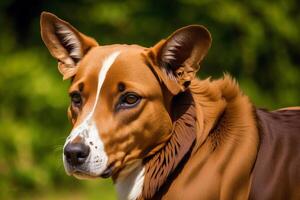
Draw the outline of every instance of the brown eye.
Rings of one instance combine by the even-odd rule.
[[[116,107],[116,110],[125,109],[127,109],[135,107],[140,102],[141,98],[140,96],[135,93],[131,92],[129,93],[127,93],[121,96],[119,102]]]
[[[82,103],[82,99],[80,93],[78,92],[73,92],[70,94],[72,105],[76,107],[80,107]]]
[[[126,97],[125,95],[124,102],[128,104],[132,104],[136,103],[139,99],[139,97],[133,94],[128,94]]]

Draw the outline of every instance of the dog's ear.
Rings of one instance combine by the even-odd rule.
[[[196,25],[191,25],[182,28],[176,31],[170,36],[165,40],[163,40],[158,43],[147,52],[147,57],[154,69],[158,75],[162,80],[173,95],[177,95],[180,91],[184,91],[189,85],[191,81],[195,76],[200,67],[199,65],[207,53],[211,45],[211,37],[209,32],[204,26]]]
[[[40,22],[42,39],[49,50],[52,56],[58,60],[58,68],[61,74],[63,75],[63,79],[67,79],[75,75],[77,71],[77,64],[88,51],[94,46],[98,46],[98,43],[94,39],[87,36],[81,33],[77,30],[71,25],[67,22],[60,19],[53,14],[46,12],[42,12]]]

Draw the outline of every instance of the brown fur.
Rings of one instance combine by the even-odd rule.
[[[191,155],[185,154],[190,158],[177,166],[177,172],[169,176],[161,190],[157,193],[155,198],[172,199],[198,199],[202,197],[201,199],[243,199],[247,197],[249,193],[251,174],[257,151],[258,143],[258,135],[252,105],[246,96],[244,96],[235,82],[226,74],[223,79],[212,81],[209,79],[202,81],[195,79],[190,86],[191,93],[195,102],[197,119],[195,137],[197,137],[195,144],[190,146]],[[166,176],[158,176],[157,179],[162,178],[147,184],[153,184],[152,189],[154,188],[158,191],[160,185],[155,182],[164,182]],[[161,160],[150,167],[155,169],[160,167]],[[143,193],[143,198],[147,199],[149,193]],[[227,184],[221,184],[224,180]],[[188,191],[183,193],[177,191]],[[168,162],[175,162],[172,159]],[[206,190],[212,192],[205,192]]]
[[[176,31],[169,37],[150,48],[141,47],[136,45],[116,45],[98,46],[97,42],[81,33],[68,23],[49,13],[43,13],[41,19],[41,29],[42,37],[51,54],[59,61],[59,69],[64,79],[72,78],[70,93],[79,91],[82,101],[81,106],[70,105],[69,114],[75,129],[89,113],[96,97],[97,76],[105,59],[114,52],[121,51],[106,75],[99,96],[101,103],[97,104],[96,111],[92,116],[97,128],[99,137],[104,145],[104,151],[108,159],[107,164],[103,165],[121,189],[120,196],[127,198],[131,188],[127,188],[128,182],[122,180],[129,180],[130,186],[134,187],[135,175],[145,170],[142,192],[137,194],[139,199],[198,200],[223,199],[221,200],[242,199],[299,199],[300,177],[299,143],[300,139],[300,117],[299,106],[273,112],[257,110],[241,91],[237,83],[226,73],[223,78],[216,80],[199,80],[195,76],[200,67],[199,63],[203,60],[211,44],[211,35],[205,27],[197,25],[187,26]],[[132,107],[117,111],[116,106],[126,91],[140,96],[140,101]],[[91,178],[103,175],[103,171],[95,175],[90,168],[80,171],[80,176]],[[268,168],[274,168],[274,172]]]
[[[188,197],[187,199],[199,199],[199,196],[195,196],[198,190],[202,191],[201,182],[208,183],[200,180],[202,176],[214,176],[219,174],[209,187],[215,185],[214,190],[219,191],[215,193],[202,192],[202,198],[206,193],[208,198],[221,198],[220,193],[223,199],[232,198],[245,198],[249,192],[251,171],[255,158],[258,141],[258,133],[256,129],[255,118],[252,108],[252,106],[247,97],[242,94],[237,85],[227,74],[223,79],[212,81],[208,79],[204,81],[194,80],[189,88],[194,100],[188,100],[179,102],[179,104],[185,104],[189,105],[189,102],[195,102],[196,109],[192,112],[187,109],[181,116],[188,114],[193,117],[189,119],[190,125],[193,119],[197,119],[197,123],[194,123],[194,128],[183,123],[178,127],[175,126],[174,134],[164,148],[150,159],[146,161],[146,173],[142,199],[149,199],[157,192],[154,198],[173,199],[180,199]],[[195,136],[190,135],[188,140],[181,136],[180,141],[174,144],[172,139],[180,134],[184,135],[193,133]],[[175,149],[180,145],[184,145],[189,148],[178,153],[178,157],[174,156]],[[242,158],[244,157],[237,158],[233,155],[241,155],[241,152],[246,153],[250,157]],[[227,182],[228,188],[218,186],[221,180]],[[234,174],[235,180],[227,180],[223,178]],[[216,168],[220,172],[215,174],[210,174],[215,172],[210,167]],[[186,128],[192,129],[196,132],[186,132]],[[173,106],[178,109],[178,101]],[[177,191],[190,191],[190,193],[183,193]],[[197,137],[195,144],[193,137]],[[183,159],[184,154],[188,159]],[[198,184],[192,184],[195,180]],[[240,163],[235,161],[240,159]],[[205,155],[202,151],[206,151]],[[237,193],[237,189],[241,191]],[[202,155],[199,156],[200,151]]]
[[[197,121],[195,106],[194,102],[189,91],[179,95],[174,99],[172,104],[173,122],[173,129],[171,138],[167,141],[163,148],[153,156],[144,160],[145,170],[145,178],[143,190],[143,196],[148,199],[153,197],[155,194],[161,187],[165,183],[167,179],[176,168],[183,158],[188,152],[191,149],[196,137],[195,133],[196,131],[196,119]]]
[[[227,74],[223,79],[212,81],[208,79],[204,81],[195,80],[191,86],[191,90],[197,109],[198,118],[197,119],[198,124],[196,145],[190,147],[193,153],[186,155],[187,159],[185,159],[178,165],[176,170],[169,177],[162,188],[156,194],[155,199],[260,199],[297,199],[300,197],[299,188],[300,184],[299,179],[299,144],[300,130],[299,123],[294,122],[300,122],[300,114],[299,109],[285,109],[272,113],[265,111],[256,111],[246,96],[243,95],[238,86]],[[266,129],[273,123],[277,123],[272,130]],[[285,153],[279,153],[278,147],[285,149]],[[275,175],[273,170],[269,170],[272,165],[277,170]],[[282,161],[288,159],[293,165]],[[208,163],[211,159],[216,163]],[[259,122],[260,129],[255,125]],[[264,116],[273,116],[273,118],[267,118]],[[263,143],[259,142],[259,136]],[[258,148],[260,151],[257,158]],[[146,193],[143,198],[147,199]],[[270,140],[270,133],[273,140]],[[234,146],[228,147],[231,143]],[[216,178],[206,178],[211,176]],[[186,191],[182,193],[177,191]],[[256,120],[258,115],[259,121]]]

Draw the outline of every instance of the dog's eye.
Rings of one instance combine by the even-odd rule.
[[[127,93],[122,96],[121,97],[119,102],[117,106],[117,109],[122,109],[131,108],[135,106],[140,102],[141,98],[140,96],[134,93],[130,92],[131,93]]]
[[[80,107],[82,103],[82,99],[80,93],[78,92],[73,92],[70,94],[72,105],[76,107]]]
[[[136,95],[132,94],[129,94],[125,96],[123,101],[125,102],[123,103],[131,104],[129,105],[134,104],[139,100],[139,97]]]

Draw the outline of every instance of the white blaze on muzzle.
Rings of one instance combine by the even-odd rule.
[[[98,75],[98,82],[96,96],[95,101],[93,107],[91,111],[82,122],[81,124],[74,128],[68,137],[65,143],[64,148],[68,143],[73,141],[75,138],[80,137],[85,145],[88,145],[90,149],[89,155],[85,162],[74,170],[67,164],[64,154],[63,159],[66,172],[70,175],[73,171],[77,171],[93,176],[99,176],[107,167],[108,161],[108,157],[104,149],[104,145],[100,137],[99,132],[93,118],[94,113],[99,100],[101,89],[105,79],[108,71],[114,62],[117,57],[120,53],[119,51],[111,54],[103,61],[102,67]]]

